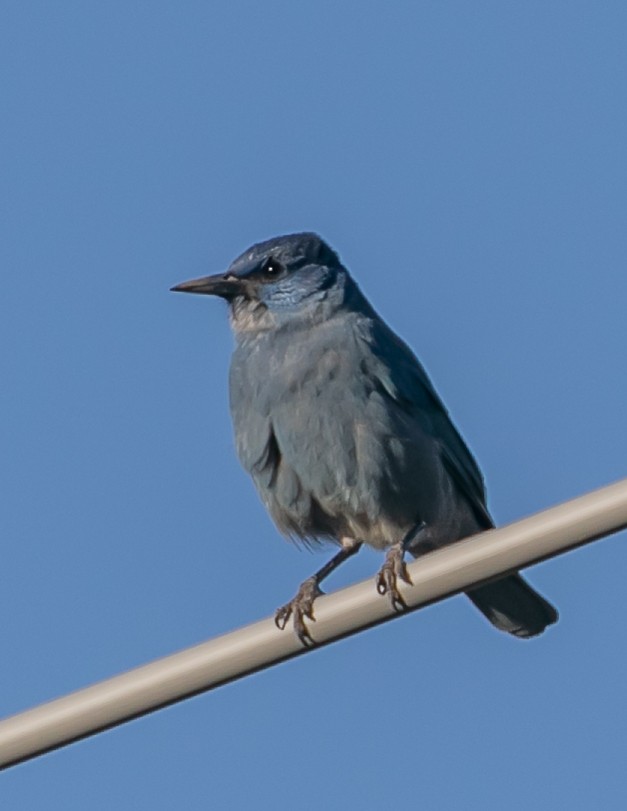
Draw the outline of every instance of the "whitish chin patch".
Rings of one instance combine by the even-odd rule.
[[[276,322],[274,317],[263,303],[247,299],[242,296],[234,299],[231,304],[229,316],[231,327],[235,333],[242,333],[268,330],[276,327]]]

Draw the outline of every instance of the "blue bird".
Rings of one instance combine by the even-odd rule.
[[[410,349],[378,316],[336,254],[321,238],[311,232],[277,237],[250,247],[224,273],[178,284],[173,290],[219,296],[227,301],[236,344],[230,370],[230,405],[239,460],[253,479],[262,500],[281,533],[308,544],[330,542],[340,548],[331,561],[303,583],[294,598],[276,612],[276,624],[284,630],[290,619],[303,645],[312,643],[305,619],[314,619],[313,606],[323,579],[364,544],[388,551],[375,583],[380,594],[388,595],[397,611],[404,605],[397,581],[408,580],[404,557],[406,551],[415,557],[492,527],[482,474],[424,370]],[[468,591],[468,597],[495,627],[519,637],[534,637],[559,618],[556,610],[517,573]]]

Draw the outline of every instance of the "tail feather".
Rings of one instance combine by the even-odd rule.
[[[494,626],[519,638],[529,638],[542,633],[546,627],[556,622],[558,618],[558,611],[528,584],[518,573],[479,587],[466,594],[474,604]]]

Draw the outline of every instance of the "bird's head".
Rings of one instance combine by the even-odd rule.
[[[172,288],[176,291],[214,295],[227,299],[231,307],[231,321],[236,333],[269,329],[304,316],[320,320],[328,317],[342,302],[349,277],[335,252],[319,237],[311,232],[278,237],[253,245],[232,262],[226,272],[185,282]]]

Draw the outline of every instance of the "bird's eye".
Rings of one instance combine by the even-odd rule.
[[[262,264],[261,270],[264,275],[268,277],[275,277],[280,274],[283,269],[283,265],[275,259],[269,258]]]

